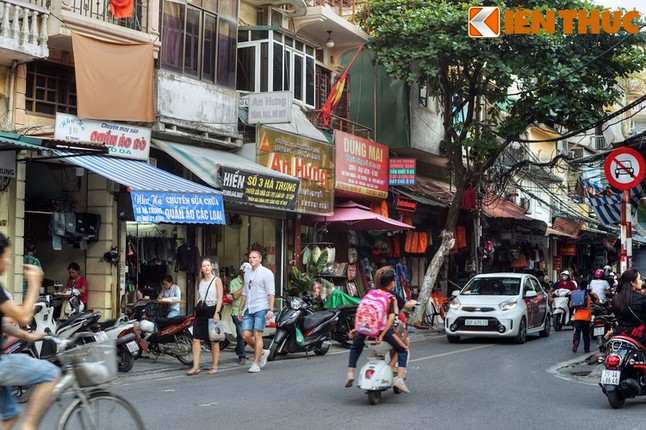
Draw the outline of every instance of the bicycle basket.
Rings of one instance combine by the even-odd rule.
[[[76,374],[80,387],[90,387],[104,384],[117,378],[118,367],[117,362],[115,341],[107,341],[100,343],[92,343],[85,345],[79,346],[61,353],[59,357],[63,364],[71,366]]]

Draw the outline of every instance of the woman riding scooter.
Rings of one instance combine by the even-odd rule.
[[[618,324],[614,332],[614,337],[619,335],[631,337],[642,344],[646,342],[646,296],[642,292],[643,283],[640,273],[634,269],[628,269],[621,275],[617,291],[613,299],[612,306],[613,312],[617,319]]]
[[[405,344],[394,332],[393,326],[397,312],[397,306],[395,298],[391,296],[388,301],[387,318],[387,322],[381,333],[377,338],[377,342],[387,341],[397,352],[398,356],[398,364],[397,377],[394,382],[393,385],[406,394],[411,394],[404,381],[408,357],[408,349]],[[349,362],[345,387],[352,387],[354,380],[354,372],[358,360],[365,345],[366,335],[356,332],[353,330],[350,335],[354,334],[354,339],[350,349]],[[380,281],[379,288],[383,290],[393,289],[396,280],[394,271],[388,271],[382,274]]]

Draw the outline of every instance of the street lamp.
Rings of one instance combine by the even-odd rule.
[[[328,38],[325,43],[325,46],[328,48],[333,48],[335,45],[335,43],[331,36],[332,31],[327,31],[328,33]]]

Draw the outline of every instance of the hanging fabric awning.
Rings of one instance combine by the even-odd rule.
[[[114,158],[107,156],[71,156],[72,154],[56,151],[61,156],[68,156],[64,161],[86,169],[127,187],[130,192],[135,220],[140,223],[182,223],[205,224],[225,224],[224,206],[221,192],[174,175],[142,161]]]
[[[291,211],[295,209],[301,181],[295,177],[276,171],[235,154],[222,151],[153,139],[154,146],[168,154],[196,175],[206,183],[221,190],[227,203],[233,203],[271,209],[287,210]]]
[[[354,230],[358,231],[369,230],[392,230],[413,229],[413,226],[372,212],[369,208],[363,205],[351,201],[349,202],[339,203],[335,208],[333,216],[314,216],[310,217],[311,221],[318,223],[335,224],[340,230]]]
[[[597,215],[604,224],[608,225],[619,224],[621,221],[621,205],[622,197],[621,193],[614,193],[611,188],[590,180],[580,178],[579,183],[583,189],[584,198],[591,206]],[[646,183],[642,182],[637,186],[630,190],[632,213],[634,216],[639,205],[639,200],[646,194]]]

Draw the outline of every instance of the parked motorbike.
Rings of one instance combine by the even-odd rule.
[[[121,318],[110,320],[97,324],[91,328],[95,333],[95,341],[100,342],[111,340],[117,340],[129,334],[133,334],[134,338],[131,342],[119,344],[117,348],[117,356],[118,370],[121,372],[129,372],[134,365],[134,361],[140,357],[142,352],[146,350],[146,346],[135,327],[135,321],[130,321],[127,316],[122,316]]]
[[[140,300],[131,307],[128,311],[128,317],[139,321],[138,328],[141,332],[141,336],[149,351],[156,356],[163,354],[167,354],[176,358],[184,365],[192,365],[193,360],[192,347],[192,336],[190,330],[194,322],[194,316],[179,316],[171,318],[156,317],[154,313],[148,313],[152,305],[149,300]]]
[[[380,403],[382,392],[392,388],[396,394],[401,394],[399,388],[393,386],[394,378],[393,371],[389,364],[390,357],[389,352],[392,347],[388,342],[377,342],[372,338],[368,338],[365,343],[369,354],[368,361],[361,369],[358,376],[358,387],[366,392],[368,395],[369,404],[374,405]]]
[[[354,320],[358,305],[341,305],[336,308],[339,312],[339,317],[332,331],[332,339],[336,341],[344,348],[350,348],[352,341],[349,336],[350,332],[354,326]]]
[[[646,352],[646,348],[634,339],[624,336],[614,336],[607,342],[607,356],[599,358],[603,365],[599,384],[603,392],[607,396],[610,406],[615,409],[621,408],[624,404],[626,399],[646,395]]]
[[[556,331],[560,331],[564,325],[570,325],[572,316],[569,304],[570,302],[571,291],[564,288],[558,288],[553,293],[553,298],[551,306],[551,310],[553,321],[553,326]]]
[[[608,333],[614,331],[617,324],[616,318],[612,315],[598,315],[593,318],[592,324],[592,331],[591,329],[592,337],[596,343],[599,351],[604,352],[606,348],[605,346],[606,344],[605,340]]]
[[[268,361],[273,361],[278,353],[283,354],[298,352],[304,352],[308,354],[311,350],[317,355],[323,355],[327,353],[331,345],[331,333],[339,318],[340,312],[337,308],[314,312],[310,309],[313,299],[310,294],[306,294],[302,298],[294,296],[283,297],[287,304],[279,313],[276,319],[276,331],[269,348]]]

